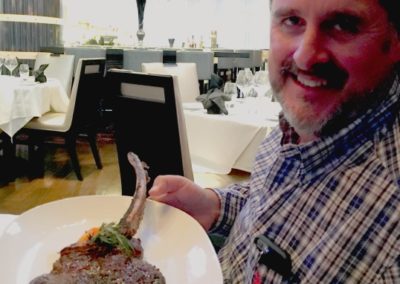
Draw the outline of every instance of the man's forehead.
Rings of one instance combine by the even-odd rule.
[[[336,13],[358,15],[361,17],[368,17],[371,13],[374,8],[374,2],[377,9],[377,0],[325,0],[320,2],[316,2],[313,0],[271,0],[272,4],[272,11],[277,13],[277,9],[279,14],[286,13],[286,11],[291,11],[298,12],[304,14],[317,14],[320,16],[328,15]]]

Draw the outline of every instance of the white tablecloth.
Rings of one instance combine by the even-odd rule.
[[[247,98],[243,103],[235,102],[234,108],[228,108],[231,114],[225,115],[215,115],[207,114],[205,110],[195,104],[184,104],[185,121],[187,130],[189,149],[191,156],[193,168],[194,172],[209,172],[213,173],[226,174],[230,172],[232,168],[250,172],[251,170],[258,147],[267,134],[278,124],[278,114],[280,110],[280,106],[276,103],[269,102],[266,98]]]
[[[0,129],[7,133],[11,137],[34,117],[37,117],[51,110],[58,112],[66,112],[68,107],[69,98],[59,81],[50,77],[46,83],[41,83],[33,82],[33,80],[24,81],[20,78],[8,76],[0,76]]]

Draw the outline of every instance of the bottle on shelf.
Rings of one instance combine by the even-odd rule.
[[[218,31],[215,30],[211,31],[211,48],[217,48],[217,32]]]
[[[192,35],[190,43],[190,48],[196,48],[196,44],[195,37],[196,36]]]
[[[204,44],[203,37],[202,36],[200,37],[199,48],[203,48],[202,49],[205,47]]]

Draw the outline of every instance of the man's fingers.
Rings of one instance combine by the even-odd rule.
[[[154,196],[162,194],[168,194],[176,192],[181,186],[179,178],[177,179],[173,177],[165,175],[166,176],[159,176],[155,179],[152,187],[149,191],[149,196]]]
[[[165,193],[163,193],[159,194],[150,194],[148,198],[156,201],[161,202],[165,204],[170,205],[174,207],[178,207],[179,203],[177,200],[176,196],[173,194]]]

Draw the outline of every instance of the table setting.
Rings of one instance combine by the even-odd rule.
[[[0,75],[0,129],[7,133],[11,137],[34,117],[38,117],[51,110],[59,112],[66,112],[69,104],[69,98],[61,84],[56,78],[46,78],[43,71],[47,68],[46,64],[40,66],[38,70],[34,70],[31,77],[28,64],[15,64],[16,60],[11,60],[6,59],[4,63],[10,74],[16,74],[15,69],[19,69],[16,76],[10,75]]]
[[[269,84],[265,79],[267,75],[265,71],[261,74],[256,76],[262,77],[259,82],[263,82],[263,86],[259,86],[252,81],[246,89],[240,90],[236,82],[226,82],[222,88],[209,94],[202,95],[204,99],[200,101],[183,104],[189,148],[194,171],[223,174],[227,174],[233,169],[237,169],[250,172],[258,147],[267,134],[278,125],[278,117],[281,107],[279,103],[272,101]],[[204,103],[213,100],[219,96],[219,101],[213,105],[214,109],[210,111]],[[216,110],[221,102],[225,103],[220,109]],[[215,94],[214,98],[210,94]]]
[[[229,81],[222,84],[214,84],[210,83],[210,90],[205,94],[203,94],[196,98],[197,102],[183,103],[183,109],[189,111],[194,111],[200,113],[205,113],[213,115],[227,115],[231,117],[236,116],[239,120],[250,121],[254,120],[261,121],[277,122],[279,113],[281,110],[280,104],[272,100],[272,92],[268,77],[268,72],[264,70],[257,71],[254,75],[249,67],[239,71],[236,82]]]

